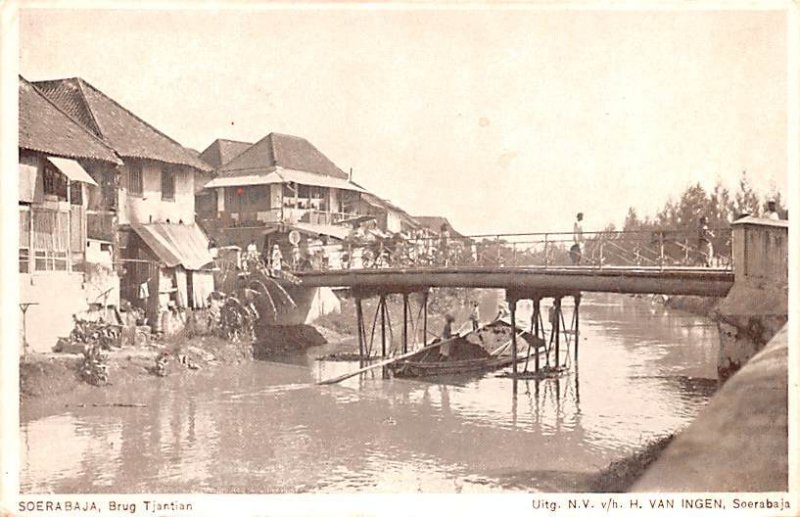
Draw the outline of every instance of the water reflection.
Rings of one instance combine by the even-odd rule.
[[[559,378],[514,381],[501,375],[459,376],[433,380],[383,379],[379,369],[332,386],[316,386],[312,382],[354,370],[358,363],[315,360],[326,350],[313,350],[286,363],[259,362],[234,368],[200,372],[188,378],[167,377],[133,390],[98,390],[82,409],[52,408],[44,418],[24,418],[20,429],[23,446],[22,485],[24,492],[217,492],[244,493],[365,491],[370,492],[418,491],[575,490],[581,476],[627,454],[649,438],[679,429],[690,421],[714,389],[716,334],[699,319],[626,297],[585,297],[581,306],[582,327],[579,366]],[[92,408],[90,403],[143,402],[142,408]]]

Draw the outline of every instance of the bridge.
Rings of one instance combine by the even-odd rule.
[[[381,241],[370,247],[327,254],[334,259],[324,270],[301,271],[296,273],[305,287],[349,288],[362,294],[405,293],[435,287],[496,288],[522,292],[536,292],[542,296],[558,296],[582,291],[642,294],[689,295],[721,297],[727,294],[734,282],[730,228],[710,230],[713,250],[709,256],[706,249],[700,249],[697,231],[606,231],[584,232],[580,263],[574,266],[569,250],[574,241],[572,232],[524,233],[413,238],[385,244]]]
[[[423,336],[427,336],[428,297],[431,288],[489,288],[505,290],[512,328],[517,326],[517,301],[531,299],[533,310],[529,329],[535,336],[545,341],[545,328],[541,312],[541,299],[552,297],[556,322],[548,336],[555,353],[554,364],[561,364],[560,343],[564,340],[578,359],[580,299],[583,292],[686,295],[725,298],[720,305],[720,321],[737,329],[721,328],[720,377],[726,377],[757,351],[758,347],[742,344],[750,341],[763,344],[787,319],[788,259],[788,222],[747,217],[734,222],[730,228],[711,229],[704,243],[698,231],[612,231],[584,232],[580,258],[571,254],[572,232],[455,236],[414,236],[396,241],[376,240],[374,244],[344,244],[328,249],[319,267],[294,271],[299,288],[349,288],[356,302],[359,351],[363,358],[369,349],[362,299],[379,297],[370,335],[373,339],[379,324],[382,356],[387,355],[387,328],[391,335],[391,323],[386,298],[391,295],[403,296],[402,352],[408,352],[410,324],[414,325],[409,297],[418,299]],[[571,318],[564,319],[561,300],[566,297],[574,299]],[[514,376],[516,372],[516,333],[511,333]]]
[[[537,267],[533,266],[487,267],[451,266],[447,267],[362,269],[315,271],[297,273],[304,287],[345,287],[362,294],[399,293],[418,291],[432,287],[471,288],[492,288],[505,289],[510,292],[537,292],[543,297],[563,296],[578,292],[602,292],[642,294],[691,295],[715,297],[724,297],[735,283],[733,270],[717,268],[677,267],[653,268],[616,266],[600,268],[588,266]]]

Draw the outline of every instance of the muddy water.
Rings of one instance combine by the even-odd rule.
[[[598,295],[585,297],[581,307],[581,335],[579,369],[563,379],[519,382],[515,396],[511,380],[492,374],[481,377],[456,377],[437,382],[382,379],[379,371],[332,386],[314,386],[313,382],[356,367],[353,363],[319,362],[315,358],[331,351],[330,345],[278,362],[252,362],[237,368],[222,368],[186,377],[171,377],[137,385],[136,390],[103,390],[83,407],[38,408],[21,419],[22,485],[23,492],[219,492],[238,493],[311,492],[437,492],[522,490],[579,490],[586,475],[628,454],[650,439],[685,427],[708,400],[714,385],[717,344],[716,329],[706,320],[625,296]],[[139,403],[146,407],[90,407],[92,403]]]

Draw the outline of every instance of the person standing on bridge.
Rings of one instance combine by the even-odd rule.
[[[701,216],[699,221],[698,236],[698,249],[700,261],[704,267],[711,267],[713,258],[713,247],[711,239],[715,236],[708,227],[708,221],[706,216]]]
[[[576,220],[573,227],[573,239],[574,243],[570,249],[570,257],[573,265],[579,265],[582,257],[582,247],[584,239],[582,227],[583,213],[579,212],[576,217]]]

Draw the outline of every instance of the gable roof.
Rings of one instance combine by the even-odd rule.
[[[210,167],[177,142],[150,125],[81,78],[71,78],[46,81],[38,81],[33,83],[37,88],[76,120],[114,149],[122,157],[154,160],[172,164],[189,166],[199,170],[208,171]]]
[[[420,223],[424,227],[437,234],[440,232],[442,225],[446,225],[451,235],[457,237],[464,237],[461,233],[456,231],[451,224],[445,217],[437,216],[414,216],[414,219]]]
[[[329,159],[306,139],[295,136],[276,133],[270,133],[217,170],[218,177],[230,177],[269,174],[277,167],[347,180],[349,176],[340,169]]]
[[[232,160],[253,145],[252,143],[223,139],[218,139],[213,142],[204,150],[199,155],[200,159],[215,169],[218,169]]]
[[[68,158],[89,159],[122,164],[112,148],[88,131],[35,88],[31,83],[19,75],[19,148]]]

